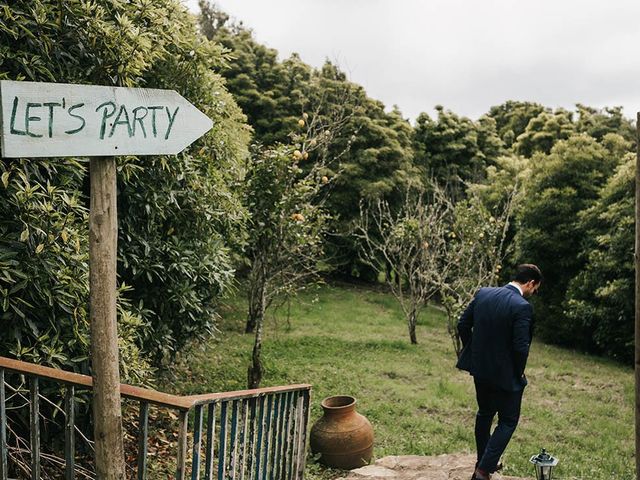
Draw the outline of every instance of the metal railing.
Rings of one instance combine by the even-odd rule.
[[[186,480],[189,472],[191,480],[296,480],[303,479],[311,386],[306,384],[189,396],[178,396],[121,384],[121,396],[139,402],[139,420],[137,466],[137,480],[147,480],[149,410],[150,404],[177,411],[179,425],[176,476],[176,480]],[[31,479],[41,479],[40,413],[39,379],[44,379],[65,385],[64,402],[64,462],[65,480],[75,479],[75,388],[92,389],[92,377],[10,359],[0,356],[0,480],[7,480],[9,468],[8,458],[5,372],[19,373],[29,379],[29,409],[30,425]],[[189,471],[188,439],[190,415],[192,418],[192,446]]]

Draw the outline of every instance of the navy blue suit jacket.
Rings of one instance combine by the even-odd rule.
[[[481,288],[476,294],[473,300],[460,317],[457,327],[463,346],[457,367],[470,372],[476,380],[486,382],[508,391],[520,391],[528,384],[524,372],[532,339],[533,313],[532,307],[513,284],[502,287]]]

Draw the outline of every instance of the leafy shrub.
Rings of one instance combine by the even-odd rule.
[[[193,18],[177,0],[147,0],[90,2],[46,0],[0,1],[0,79],[175,88],[214,120],[214,130],[188,153],[175,157],[126,158],[119,161],[120,238],[119,243],[119,326],[123,379],[138,382],[148,376],[149,362],[143,351],[152,351],[156,360],[184,345],[188,339],[209,330],[216,300],[232,281],[229,250],[241,236],[238,224],[244,213],[230,186],[240,175],[249,134],[243,116],[214,70],[226,61],[221,49],[198,34]],[[88,184],[86,160],[72,159],[2,160],[0,239],[0,283],[2,320],[11,326],[0,337],[3,353],[33,361],[88,372],[88,275],[87,224]]]

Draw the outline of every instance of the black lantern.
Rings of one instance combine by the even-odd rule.
[[[558,460],[547,453],[545,449],[542,449],[540,453],[531,457],[530,462],[534,464],[536,472],[536,480],[552,480],[552,473],[553,467],[557,466]]]

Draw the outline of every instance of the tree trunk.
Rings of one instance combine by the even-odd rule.
[[[247,319],[245,327],[245,334],[254,333],[257,322],[258,315],[256,305],[256,293],[254,290],[254,285],[250,285],[248,293],[248,312]]]
[[[96,473],[98,480],[124,480],[124,458],[118,348],[116,301],[117,214],[116,189],[116,162],[114,157],[95,157],[90,160],[90,219],[89,223],[91,358],[93,381],[93,407]]]
[[[245,333],[253,333],[260,319],[264,316],[265,304],[265,288],[266,276],[264,270],[262,261],[256,259],[252,264],[252,268],[249,277],[248,302],[248,314],[245,329]]]
[[[417,311],[414,307],[409,314],[408,323],[409,333],[411,344],[417,344],[416,330],[417,316]]]
[[[248,368],[248,388],[251,389],[259,388],[263,373],[263,369],[261,361],[261,354],[262,336],[264,323],[265,303],[264,289],[262,289],[262,293],[256,302],[255,319],[255,339],[253,348],[251,365]]]

